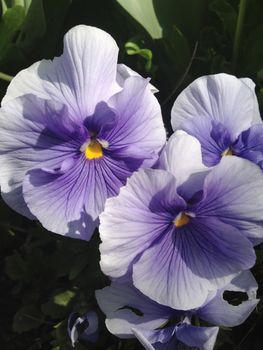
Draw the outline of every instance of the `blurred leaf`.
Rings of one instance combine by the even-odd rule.
[[[246,45],[245,46],[243,51],[244,55],[243,70],[246,74],[254,74],[258,72],[263,66],[263,47],[262,43],[263,33],[263,23],[252,30],[249,34]]]
[[[27,265],[26,263],[19,253],[15,251],[15,252],[13,255],[6,257],[5,262],[6,262],[6,266],[5,270],[10,279],[16,280],[23,279],[23,277],[27,269]]]
[[[19,6],[15,6],[12,8],[7,10],[1,20],[0,25],[0,62],[4,56],[5,55],[9,45],[13,42],[20,29],[25,17],[25,12],[23,7]]]
[[[76,294],[76,293],[70,290],[69,290],[62,293],[58,294],[54,296],[54,302],[57,306],[58,305],[66,307],[74,297]]]
[[[184,34],[187,39],[193,46],[198,38],[199,32],[203,24],[207,9],[210,0],[153,0],[154,9],[160,25],[163,29],[163,36],[172,31],[174,25]]]
[[[160,39],[162,36],[162,29],[160,26],[155,13],[152,0],[117,0],[118,3],[137,21],[144,27],[153,39]]]
[[[35,0],[30,3],[30,5],[26,18],[21,29],[22,35],[21,33],[20,40],[18,41],[23,41],[23,47],[24,49],[31,46],[37,39],[43,36],[46,31],[46,24],[44,11],[43,4],[43,0]]]
[[[87,265],[88,263],[87,258],[87,254],[84,254],[77,256],[74,261],[73,265],[71,267],[69,274],[69,280],[72,280],[76,278],[80,273]]]
[[[28,305],[23,307],[15,314],[13,322],[13,328],[15,332],[20,333],[26,332],[33,329],[37,328],[42,325],[43,321],[43,317],[36,307],[32,305]]]
[[[233,40],[235,33],[237,18],[237,14],[233,7],[230,4],[230,3],[224,0],[215,0],[211,3],[210,7],[210,11],[211,10],[217,14],[217,15],[223,23],[224,29],[230,36]]]
[[[142,57],[146,60],[145,68],[146,72],[149,72],[151,70],[152,66],[152,51],[149,49],[144,49],[146,48],[141,49],[136,43],[132,42],[127,42],[125,45],[126,53],[129,55],[138,55]]]
[[[186,38],[178,28],[174,25],[171,34],[165,39],[167,44],[168,44],[168,49],[171,56],[171,58],[174,63],[176,70],[179,74],[182,74],[185,70],[191,58],[191,53],[190,48],[188,42]]]
[[[5,12],[7,11],[7,5],[5,1],[6,0],[1,0],[2,15],[6,13]]]

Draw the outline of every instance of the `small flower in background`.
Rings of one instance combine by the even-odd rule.
[[[3,198],[13,209],[30,218],[37,218],[47,230],[64,235],[89,240],[94,230],[98,225],[98,215],[103,211],[106,198],[116,195],[129,176],[140,167],[151,167],[158,158],[158,154],[165,142],[166,136],[159,104],[153,93],[149,80],[143,78],[124,65],[117,65],[118,48],[113,38],[105,32],[97,28],[81,25],[71,29],[64,37],[64,53],[52,61],[43,60],[20,72],[12,81],[2,102],[0,122],[0,158],[1,170],[0,179]]]
[[[219,328],[216,326],[221,326],[232,327],[241,324],[250,314],[256,306],[259,300],[256,298],[257,284],[253,276],[248,270],[241,274],[232,280],[230,284],[210,295],[204,305],[197,309],[186,311],[175,310],[157,303],[147,297],[141,293],[129,283],[121,283],[115,280],[110,286],[96,292],[96,296],[99,306],[106,315],[106,326],[110,332],[121,338],[125,338],[136,337],[147,350],[172,350],[190,347],[196,347],[201,350],[213,350]],[[223,299],[223,293],[226,291],[242,292],[247,294],[249,299],[236,306],[233,306]],[[205,321],[214,326],[197,326],[201,321]]]
[[[172,117],[171,121],[173,130],[184,130],[188,133],[196,137],[200,142],[202,147],[202,154],[205,165],[212,166],[218,163],[224,155],[235,155],[249,160],[257,164],[263,169],[263,124],[260,116],[257,98],[254,91],[255,85],[251,80],[247,78],[239,79],[234,76],[223,74],[215,74],[217,75],[204,76],[197,79],[184,90],[177,98],[172,109]]]
[[[68,319],[68,334],[71,340],[72,344],[73,348],[77,342],[81,341],[86,342],[90,342],[94,343],[97,341],[98,335],[98,317],[96,313],[92,311],[89,312],[83,316],[79,316],[76,312],[70,314],[69,318]]]
[[[177,132],[169,140],[160,157],[159,166],[165,169],[141,169],[132,176],[121,190],[118,196],[107,200],[104,213],[100,215],[101,223],[100,230],[102,243],[100,247],[102,272],[114,278],[132,274],[133,284],[143,293],[155,301],[173,308],[184,310],[196,308],[203,304],[211,291],[215,291],[230,282],[236,274],[253,266],[255,262],[253,243],[263,242],[262,220],[263,210],[263,192],[258,190],[263,188],[263,177],[261,169],[250,161],[236,157],[226,157],[216,166],[208,170],[201,162],[200,144],[195,138],[183,132]],[[191,155],[195,155],[190,163]]]

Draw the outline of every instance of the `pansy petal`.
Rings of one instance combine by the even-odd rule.
[[[122,187],[118,196],[107,200],[104,212],[100,215],[100,231],[102,243],[100,246],[101,256],[101,268],[104,273],[113,277],[119,277],[127,273],[130,265],[137,256],[151,245],[158,236],[162,235],[164,227],[167,225],[167,214],[170,221],[169,216],[166,212],[165,208],[169,207],[170,202],[176,203],[184,209],[185,203],[183,199],[177,195],[176,188],[175,179],[171,173],[161,170],[142,169],[132,175],[125,187]],[[153,196],[164,191],[165,196],[160,195],[160,199],[153,200]],[[157,206],[152,210],[148,208],[152,206]]]
[[[23,192],[25,200],[32,213],[36,216],[45,228],[56,233],[82,239],[89,240],[95,228],[98,224],[97,215],[93,212],[87,213],[85,209],[87,195],[87,191],[92,196],[94,192],[94,184],[91,180],[92,174],[88,162],[81,157],[75,160],[74,166],[64,173],[59,173],[48,171],[44,169],[35,169],[28,172],[23,183]]]
[[[254,243],[259,243],[263,241],[263,219],[263,191],[260,190],[263,188],[263,177],[261,169],[251,162],[237,157],[232,156],[230,157],[224,157],[219,165],[216,166],[207,176],[204,183],[204,192],[203,199],[192,208],[197,215],[209,217],[214,216],[240,230]]]
[[[176,334],[177,338],[183,343],[189,346],[190,347],[197,348],[200,350],[213,350],[216,340],[219,329],[218,327],[198,327],[187,324],[183,324],[177,329]]]
[[[22,195],[22,182],[26,172],[30,169],[37,167],[47,167],[52,169],[59,168],[66,159],[71,158],[72,153],[78,151],[82,142],[86,137],[85,132],[76,126],[70,116],[66,106],[57,102],[44,100],[32,95],[18,97],[0,109],[0,164],[1,168],[0,177],[2,195],[5,201],[13,208],[20,213],[31,218],[32,216],[25,204]]]
[[[116,82],[116,77],[118,48],[113,38],[105,32],[97,28],[89,26],[79,25],[68,31],[64,38],[64,50],[62,56],[56,58],[52,61],[45,60],[36,63],[17,74],[8,87],[7,93],[2,102],[2,106],[15,97],[29,93],[33,93],[39,97],[46,98],[61,102],[68,106],[70,112],[77,118],[84,118],[89,115],[93,114],[96,104],[101,101],[105,101],[116,92],[120,90],[120,86]]]
[[[239,136],[238,139],[232,148],[235,155],[249,160],[257,164],[263,169],[263,123],[259,124],[256,124],[247,130],[243,131]]]
[[[184,193],[184,199],[190,188],[191,195],[201,189],[204,178],[208,168],[202,163],[201,145],[197,139],[181,130],[174,133],[169,139],[162,151],[158,163],[158,168],[164,169],[170,172],[175,176],[177,185],[179,187],[185,183],[186,183],[183,189],[182,187],[180,193]]]
[[[202,218],[202,220],[190,219],[190,223],[181,227],[179,230],[171,229],[163,234],[154,245],[144,251],[139,260],[134,263],[133,270],[133,281],[136,288],[149,297],[161,304],[169,306],[176,309],[185,310],[200,307],[206,300],[210,292],[219,288],[225,285],[232,279],[234,275],[247,268],[251,267],[255,262],[255,256],[252,245],[238,230],[231,226],[212,218],[206,220]]]
[[[232,327],[237,326],[243,323],[254,309],[259,301],[256,297],[257,284],[255,279],[250,271],[245,271],[231,281],[231,283],[222,289],[220,289],[212,299],[198,310],[197,311],[197,315],[204,320],[208,321],[210,323],[221,326]],[[238,305],[232,305],[225,300],[224,301],[223,294],[226,291],[244,292],[248,294],[249,299],[245,301]]]
[[[96,299],[101,309],[106,315],[106,326],[111,333],[123,338],[133,337],[133,328],[136,327],[142,328],[149,331],[159,327],[165,323],[169,318],[172,312],[170,309],[160,305],[145,296],[130,284],[122,284],[114,281],[109,287],[105,287],[104,289],[96,291]]]
[[[118,112],[118,121],[116,127],[108,134],[107,139],[112,149],[122,147],[126,147],[135,144],[137,148],[141,148],[143,153],[152,155],[152,159],[148,158],[145,162],[144,166],[151,167],[156,161],[156,157],[166,141],[166,135],[162,119],[160,106],[157,100],[150,90],[148,80],[139,77],[133,76],[125,80],[123,90],[111,98],[108,104]],[[132,153],[130,157],[132,158]]]
[[[139,74],[124,64],[118,64],[117,69],[117,82],[122,88],[126,79],[132,76],[140,76]],[[149,83],[149,86],[152,93],[156,93],[159,91],[156,87]]]
[[[223,125],[227,129],[233,142],[240,133],[250,127],[252,123],[260,117],[257,102],[255,98],[255,92],[243,81],[233,76],[222,73],[198,78],[183,91],[176,100],[172,109],[172,118],[171,122],[174,130],[183,129],[199,139],[199,135],[191,132],[191,124],[196,125],[203,120],[210,120]]]
[[[76,313],[72,313],[69,317],[67,330],[72,343],[73,348],[79,340],[85,341],[96,342],[98,335],[97,330],[98,332],[98,318],[97,314],[93,311],[89,311],[88,313],[83,316],[78,316],[78,314]]]

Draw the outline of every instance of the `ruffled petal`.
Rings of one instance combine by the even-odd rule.
[[[111,333],[117,335],[118,337],[125,338],[133,337],[133,328],[139,327],[138,328],[151,331],[151,330],[159,327],[167,322],[172,312],[173,311],[154,302],[141,293],[130,284],[122,284],[114,281],[109,287],[105,287],[104,289],[96,291],[96,299],[101,309],[106,315],[106,326]]]
[[[14,209],[20,213],[31,218],[32,216],[25,204],[22,194],[22,183],[26,172],[30,169],[38,167],[47,167],[52,169],[59,168],[64,161],[70,158],[78,151],[81,144],[86,138],[85,130],[75,125],[70,115],[66,106],[57,102],[44,100],[32,95],[26,95],[15,99],[0,109],[0,164],[1,168],[0,177],[2,195],[5,201]]]
[[[203,161],[208,166],[212,166],[220,162],[221,158],[236,140],[241,132],[247,129],[256,122],[258,123],[260,118],[257,100],[255,93],[247,83],[233,76],[225,74],[216,74],[218,75],[205,76],[197,79],[184,90],[179,96],[175,102],[172,111],[172,125],[174,130],[181,129],[196,137],[201,142]]]
[[[257,164],[263,169],[263,123],[259,124],[256,124],[247,130],[243,131],[239,136],[237,141],[232,147],[233,151],[235,155],[249,160]]]
[[[149,297],[159,303],[180,310],[185,310],[200,307],[206,300],[210,292],[224,286],[232,279],[235,274],[252,266],[255,262],[255,256],[252,245],[238,230],[231,226],[212,218],[208,219],[198,219],[191,218],[189,224],[183,226],[178,230],[172,229],[164,233],[154,245],[144,251],[138,261],[135,262],[133,268],[133,281],[136,288]]]
[[[177,329],[176,334],[177,338],[183,343],[190,347],[198,348],[200,350],[213,350],[216,340],[219,329],[219,327],[198,327],[187,324],[183,324]]]
[[[193,209],[197,216],[216,217],[242,231],[242,233],[252,241],[252,243],[257,244],[263,241],[263,223],[262,219],[263,215],[263,184],[263,175],[261,169],[250,161],[233,156],[231,157],[224,157],[219,165],[212,169],[205,179],[203,198]]]
[[[107,101],[107,99],[121,89],[116,80],[118,48],[114,39],[107,33],[97,28],[83,25],[79,25],[67,32],[64,38],[64,49],[63,54],[52,61],[46,60],[41,61],[22,71],[13,79],[8,88],[7,93],[2,102],[2,106],[14,98],[25,94],[32,93],[39,97],[53,100],[65,104],[68,108],[71,114],[78,118],[83,118],[93,114],[96,104],[101,101]]]
[[[255,93],[247,83],[233,76],[221,73],[214,75],[200,77],[187,87],[179,96],[175,102],[172,111],[172,125],[174,130],[181,129],[185,130],[185,123],[187,123],[188,131],[191,135],[190,125],[189,121],[194,124],[203,118],[223,124],[227,129],[233,140],[243,131],[249,128],[254,121],[260,118],[258,107],[255,97]],[[199,135],[192,135],[198,137]]]
[[[169,214],[169,208],[177,205],[178,210],[184,208],[186,204],[182,198],[177,195],[175,179],[173,175],[163,170],[143,170],[141,169],[128,180],[126,186],[122,187],[118,196],[107,200],[104,212],[100,215],[100,231],[102,243],[100,247],[101,255],[101,267],[104,273],[113,277],[119,277],[126,274],[132,261],[151,245],[163,232],[165,228],[173,219],[173,214]]]
[[[160,156],[158,164],[158,168],[164,169],[172,173],[175,177],[178,188],[184,184],[184,186],[179,189],[180,194],[185,198],[202,189],[204,178],[208,170],[202,161],[201,145],[197,139],[181,130],[174,133],[169,139],[166,145],[163,149]]]
[[[150,167],[155,163],[164,144],[166,139],[166,134],[163,123],[161,113],[160,106],[157,100],[150,90],[148,80],[135,76],[133,76],[124,81],[123,90],[111,98],[108,104],[118,112],[118,118],[116,126],[107,136],[107,140],[109,144],[109,150],[114,153],[114,151],[120,148],[136,145],[137,149],[141,149],[141,158],[147,158],[141,166]],[[131,153],[129,158],[133,159],[133,154]]]
[[[212,299],[198,310],[197,311],[197,315],[204,320],[208,321],[210,323],[221,326],[232,327],[237,326],[243,323],[254,309],[259,301],[259,299],[256,299],[257,283],[250,271],[245,271],[231,281],[231,283],[222,289],[220,289]],[[235,306],[230,304],[223,298],[223,293],[226,291],[245,292],[248,296],[248,300],[244,301],[240,304]]]
[[[96,209],[97,209],[97,202],[94,203],[95,210],[86,211],[85,206],[88,196],[94,196],[95,189],[95,184],[92,180],[93,174],[93,170],[89,163],[82,157],[75,159],[75,163],[71,168],[64,172],[60,172],[50,171],[46,169],[35,169],[28,172],[24,180],[23,187],[23,194],[27,205],[32,213],[35,215],[45,228],[53,232],[72,237],[89,240],[95,228],[98,224]]]

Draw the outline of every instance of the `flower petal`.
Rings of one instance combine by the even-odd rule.
[[[189,188],[191,193],[190,196],[201,189],[205,175],[208,169],[202,162],[201,145],[197,139],[181,130],[174,133],[169,139],[160,156],[158,164],[158,168],[164,169],[170,172],[175,176],[177,185],[179,187],[185,183],[187,184],[180,189],[180,193],[183,193],[183,197],[189,197]]]
[[[22,71],[13,79],[8,88],[7,93],[2,102],[2,106],[14,98],[25,94],[32,93],[39,97],[61,102],[68,106],[69,112],[77,118],[83,118],[93,114],[96,104],[101,101],[107,101],[107,99],[121,89],[116,82],[116,77],[118,48],[113,38],[105,32],[97,28],[83,25],[79,25],[68,31],[64,38],[64,50],[62,56],[56,58],[52,61],[46,60],[41,61]]]
[[[169,319],[172,310],[158,304],[148,298],[131,285],[118,283],[119,282],[113,282],[110,287],[105,287],[104,289],[96,291],[96,298],[99,305],[102,310],[106,315],[106,326],[111,333],[121,338],[126,338],[133,337],[133,333],[132,328],[136,327],[151,331],[151,330],[159,327]]]
[[[128,181],[125,187],[122,187],[118,196],[107,200],[104,212],[100,215],[100,231],[102,243],[100,247],[101,255],[101,267],[104,273],[113,277],[119,277],[126,274],[133,260],[153,243],[155,239],[162,235],[165,228],[174,217],[167,214],[166,210],[172,203],[181,208],[185,208],[185,203],[183,199],[177,195],[176,190],[175,178],[169,173],[163,170],[140,169],[137,173],[134,173]],[[161,196],[162,192],[164,190],[165,196]]]
[[[156,162],[158,155],[164,144],[166,139],[166,135],[162,119],[160,106],[157,100],[150,90],[148,80],[135,76],[133,76],[124,81],[123,90],[111,98],[108,104],[118,112],[118,121],[116,126],[107,136],[107,140],[113,153],[115,148],[117,149],[134,145],[139,149],[140,147],[142,155],[146,154],[147,158],[142,166],[150,167]],[[132,153],[129,157],[132,158]]]
[[[174,130],[181,129],[188,131],[191,135],[191,130],[190,123],[187,124],[189,130],[186,130],[185,125],[189,120],[194,124],[203,118],[223,124],[227,129],[233,140],[243,131],[250,127],[256,117],[260,117],[257,103],[255,97],[255,92],[242,80],[230,75],[224,73],[213,75],[200,77],[187,87],[179,96],[175,102],[172,111],[172,125]],[[199,135],[192,135],[198,138]]]
[[[179,96],[175,102],[172,111],[172,125],[174,130],[182,129],[194,136],[200,141],[202,148],[202,154],[204,162],[207,166],[212,166],[220,162],[222,156],[237,139],[240,133],[248,128],[253,124],[259,122],[260,118],[257,100],[255,93],[247,83],[233,76],[225,74],[218,74],[199,78],[187,87]]]
[[[262,219],[263,215],[263,184],[263,175],[261,169],[250,161],[233,156],[231,157],[224,157],[219,165],[212,169],[205,179],[203,199],[194,206],[193,210],[197,215],[209,217],[216,217],[240,230],[255,244],[257,244],[263,241],[263,223]]]
[[[232,327],[237,326],[243,323],[254,309],[259,301],[256,297],[257,284],[255,279],[250,271],[245,271],[231,281],[231,283],[225,287],[219,290],[214,297],[197,311],[197,315],[201,318],[213,324],[221,326]],[[250,300],[244,301],[238,305],[234,306],[230,304],[225,300],[223,298],[223,293],[226,291],[233,291],[244,292],[248,294]]]
[[[189,223],[176,230],[174,228],[164,233],[154,245],[144,251],[139,259],[134,263],[133,270],[133,281],[136,288],[149,297],[159,303],[180,310],[192,309],[201,306],[205,301],[210,292],[219,288],[227,284],[233,277],[237,273],[252,266],[255,262],[255,257],[252,245],[238,230],[231,226],[212,218],[208,219],[203,218],[199,220],[192,218]]]
[[[0,164],[1,168],[0,177],[2,195],[4,199],[13,209],[26,216],[32,218],[32,215],[25,204],[22,194],[22,182],[26,172],[30,169],[37,167],[59,168],[66,159],[71,158],[73,153],[79,150],[82,140],[86,139],[85,132],[76,126],[70,116],[66,106],[57,102],[44,100],[32,95],[27,95],[15,99],[10,103],[4,105],[0,111]]]
[[[219,329],[218,327],[198,327],[187,324],[182,324],[177,330],[176,335],[179,340],[183,343],[191,347],[197,348],[201,350],[213,350],[215,345],[216,339]]]

